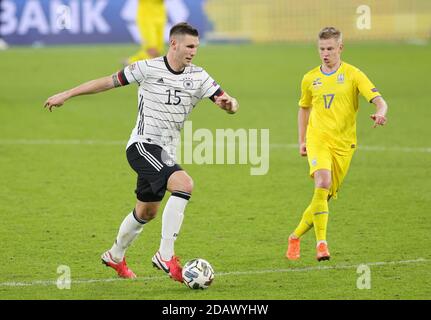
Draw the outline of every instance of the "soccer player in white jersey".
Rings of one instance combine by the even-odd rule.
[[[155,217],[167,189],[171,193],[163,212],[160,248],[152,258],[153,265],[169,274],[174,280],[182,282],[182,268],[174,252],[174,243],[180,231],[185,209],[193,189],[193,179],[174,161],[175,147],[180,137],[180,131],[187,117],[199,100],[209,98],[217,105],[229,113],[235,113],[239,107],[237,100],[224,92],[205,70],[191,63],[197,52],[199,44],[198,31],[187,23],[180,23],[172,27],[170,34],[170,46],[166,56],[147,60],[141,60],[112,75],[87,82],[69,90],[57,94],[47,99],[45,105],[51,112],[53,107],[60,107],[66,100],[79,95],[96,93],[133,83],[138,83],[138,114],[136,124],[127,145],[127,157],[130,165],[138,174],[136,191],[137,202],[133,211],[127,215],[120,226],[118,234],[112,248],[105,252],[101,257],[104,264],[115,269],[119,276],[125,278],[135,278],[136,276],[126,263],[125,256],[126,249],[142,231],[145,224]]]

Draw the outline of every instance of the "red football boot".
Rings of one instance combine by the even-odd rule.
[[[102,258],[102,263],[109,267],[113,268],[117,273],[119,277],[130,279],[132,279],[136,278],[136,276],[132,270],[128,268],[125,258],[120,262],[118,263],[114,261],[109,251],[107,251],[102,255],[101,260]]]
[[[162,259],[162,258],[159,251],[152,257],[152,260],[153,266],[168,273],[171,278],[176,281],[183,282],[182,272],[182,268],[179,261],[178,257],[174,255],[171,259],[167,261]]]

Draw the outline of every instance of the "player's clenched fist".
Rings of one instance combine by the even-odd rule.
[[[299,147],[299,151],[301,156],[307,156],[307,154],[306,143],[300,143]]]
[[[51,113],[53,107],[59,107],[64,104],[64,103],[68,98],[68,96],[66,92],[62,92],[62,93],[57,94],[48,98],[45,103],[44,105],[45,109],[47,107]]]
[[[387,120],[385,116],[376,114],[374,114],[369,117],[374,121],[374,128],[378,126],[378,125],[382,125],[383,126],[386,122]]]
[[[221,96],[214,96],[215,100],[214,102],[223,109],[232,114],[237,112],[239,108],[239,105],[236,99],[232,97],[228,96],[226,93]]]

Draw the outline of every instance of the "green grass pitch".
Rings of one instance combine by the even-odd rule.
[[[337,201],[331,201],[328,239],[332,256],[331,262],[315,262],[314,232],[307,233],[302,243],[301,261],[291,262],[284,258],[288,237],[311,198],[313,187],[306,162],[292,145],[297,142],[296,121],[300,82],[303,74],[320,62],[314,45],[280,45],[202,46],[194,63],[202,66],[232,95],[241,102],[241,110],[235,117],[222,112],[209,101],[202,101],[191,116],[194,128],[270,129],[270,166],[267,176],[250,176],[250,165],[182,165],[194,179],[195,190],[186,212],[181,233],[176,243],[176,252],[184,262],[195,257],[201,257],[211,262],[216,272],[214,283],[207,291],[195,291],[175,282],[151,266],[151,257],[160,245],[161,214],[144,228],[143,233],[127,252],[128,264],[139,275],[137,280],[118,280],[113,271],[100,264],[100,254],[111,246],[121,221],[134,205],[135,175],[127,163],[124,147],[136,120],[136,87],[131,86],[92,96],[77,97],[52,113],[42,108],[48,96],[84,81],[113,73],[119,68],[121,59],[136,48],[131,46],[20,48],[0,52],[0,253],[0,299],[332,299],[431,299],[431,293],[431,209],[430,183],[431,165],[429,83],[431,47],[402,44],[347,44],[343,57],[348,62],[361,68],[379,88],[390,106],[388,125],[374,130],[369,116],[375,109],[362,98],[358,118],[358,149]],[[55,284],[59,265],[70,266],[72,280],[71,289],[59,290]],[[368,264],[371,271],[371,289],[357,289],[359,264]]]

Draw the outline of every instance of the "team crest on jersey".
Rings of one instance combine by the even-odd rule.
[[[137,62],[134,63],[129,65],[129,71],[133,71],[137,68],[136,67]]]
[[[183,81],[183,85],[185,89],[192,89],[193,87],[193,83],[192,79],[186,79]]]
[[[175,165],[175,162],[171,157],[166,150],[163,149],[161,155],[161,159],[166,166],[171,167]]]
[[[317,159],[315,158],[313,158],[311,162],[312,166],[316,166],[317,164]]]
[[[312,84],[314,88],[314,89],[318,89],[319,88],[323,85],[321,81],[321,78],[316,78],[313,82]]]
[[[344,73],[340,73],[337,77],[337,83],[340,84],[344,84],[344,82],[345,78]]]

